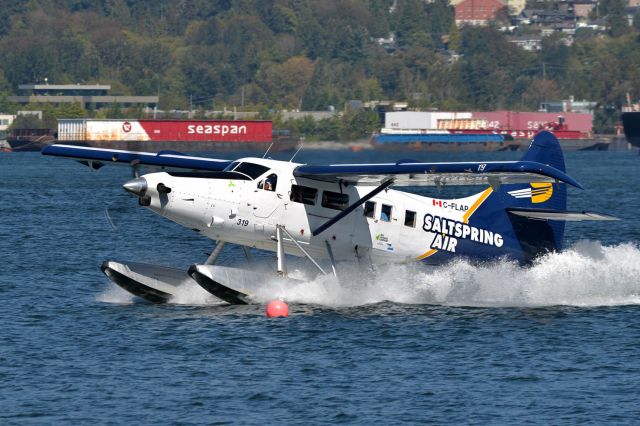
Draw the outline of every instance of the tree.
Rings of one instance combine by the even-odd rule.
[[[555,81],[549,80],[535,79],[531,83],[523,94],[522,99],[525,106],[532,110],[539,108],[540,104],[546,101],[558,99],[559,88]]]
[[[633,16],[633,19],[632,26],[635,31],[640,31],[640,11]]]
[[[282,64],[268,64],[260,69],[256,77],[256,82],[272,103],[280,104],[290,109],[300,109],[302,106],[302,97],[307,89],[313,75],[314,69],[313,63],[308,59],[304,57],[298,56],[289,59]]]
[[[454,20],[449,27],[448,38],[447,49],[454,51],[459,51],[461,47],[461,35],[457,25]]]
[[[628,32],[629,27],[625,7],[623,0],[609,0],[606,20],[608,33],[613,37],[618,37]]]
[[[360,111],[346,111],[341,118],[340,123],[338,136],[340,140],[355,140],[370,136],[372,132],[379,128],[379,122],[377,114],[371,111],[358,110]]]

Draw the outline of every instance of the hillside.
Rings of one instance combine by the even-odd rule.
[[[449,109],[487,109],[512,108],[535,111],[541,101],[571,97],[598,101],[597,127],[610,130],[628,93],[640,97],[640,33],[632,25],[605,36],[583,33],[569,47],[558,34],[543,39],[541,52],[529,52],[507,41],[503,33],[492,27],[457,27],[453,24],[453,10],[445,0],[426,3],[420,0],[218,0],[146,1],[126,0],[5,0],[0,11],[0,95],[15,94],[19,84],[47,81],[58,83],[93,83],[112,84],[114,94],[160,95],[162,109],[210,108],[241,106],[267,111],[277,109],[325,109],[331,104],[340,109],[347,99],[385,99],[408,100],[415,107]],[[395,33],[395,47],[390,49],[378,40]],[[0,110],[16,108],[1,101]]]

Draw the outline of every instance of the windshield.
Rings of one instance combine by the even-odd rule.
[[[252,163],[244,162],[234,162],[225,168],[225,171],[233,171],[238,172],[244,174],[248,176],[252,179],[256,179],[258,177],[262,175],[270,169],[264,166]]]

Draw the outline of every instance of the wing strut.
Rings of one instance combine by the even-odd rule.
[[[311,235],[316,236],[323,232],[327,229],[332,226],[350,213],[358,207],[363,204],[394,183],[394,178],[389,178],[380,185],[366,195],[355,202],[333,218],[323,224],[313,231]]]

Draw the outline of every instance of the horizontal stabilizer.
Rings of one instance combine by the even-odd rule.
[[[54,144],[45,147],[42,151],[42,155],[48,155],[69,158],[77,160],[93,169],[97,169],[107,164],[120,163],[132,165],[145,165],[166,168],[173,168],[208,171],[220,171],[225,169],[232,161],[192,156],[166,151],[155,153],[132,151],[99,148],[59,144]]]
[[[515,215],[525,217],[529,219],[542,220],[571,221],[609,221],[620,220],[619,218],[601,213],[582,211],[584,212],[578,212],[562,211],[542,209],[524,209],[512,208],[507,210],[508,212]]]

